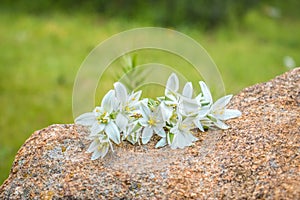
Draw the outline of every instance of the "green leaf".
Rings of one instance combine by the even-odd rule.
[[[174,138],[174,134],[172,133],[168,133],[167,135],[167,139],[169,144],[172,144]]]
[[[211,116],[212,115],[207,115],[207,119],[208,117],[211,121],[216,122],[217,122],[217,119]]]

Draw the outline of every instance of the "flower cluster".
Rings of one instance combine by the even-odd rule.
[[[133,144],[140,143],[144,144],[148,143],[154,134],[158,135],[160,139],[156,145],[156,148],[168,145],[173,149],[178,148],[182,148],[192,145],[197,139],[193,134],[192,129],[197,128],[202,131],[212,127],[217,127],[221,129],[226,129],[229,127],[222,121],[240,116],[241,112],[237,110],[225,109],[233,95],[224,96],[214,103],[209,89],[204,82],[200,81],[199,83],[202,93],[195,97],[193,97],[194,90],[191,82],[186,83],[181,94],[179,91],[179,79],[173,72],[168,79],[165,90],[165,95],[156,99],[140,99],[141,95],[141,91],[129,93],[124,85],[119,82],[114,83],[114,90],[110,90],[102,99],[101,106],[97,107],[91,112],[80,115],[74,122],[89,127],[90,131],[89,139],[92,140],[87,152],[92,153],[92,160],[105,156],[110,148],[113,152],[113,147],[112,143],[118,144],[126,140]]]

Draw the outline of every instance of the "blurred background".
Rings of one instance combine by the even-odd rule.
[[[1,113],[0,128],[0,185],[7,178],[15,155],[20,147],[33,132],[54,123],[73,123],[72,112],[72,89],[77,70],[90,51],[102,41],[117,33],[133,28],[147,26],[156,26],[170,28],[184,33],[198,41],[209,53],[218,67],[223,78],[227,93],[235,94],[245,87],[257,83],[267,81],[273,77],[300,65],[300,1],[296,0],[238,0],[150,0],[146,1],[132,0],[116,0],[112,1],[100,0],[92,0],[88,1],[80,0],[30,0],[1,0],[0,7],[0,108]],[[150,51],[144,51],[137,54],[136,62],[140,64],[159,59],[160,55]],[[104,91],[110,89],[113,83],[122,72],[118,67],[112,72],[108,72],[104,79],[108,81],[108,85],[98,91]],[[179,59],[175,59],[167,55],[162,57],[167,64],[180,63]],[[187,64],[182,61],[182,68]],[[97,98],[101,99],[101,93]]]

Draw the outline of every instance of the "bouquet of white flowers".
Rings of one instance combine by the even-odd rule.
[[[112,143],[118,144],[126,140],[133,144],[137,143],[147,144],[155,133],[161,138],[156,144],[156,148],[162,147],[168,144],[172,149],[181,148],[192,145],[197,139],[193,134],[192,129],[198,128],[199,130],[204,131],[212,127],[217,127],[221,129],[226,129],[229,127],[222,121],[237,117],[241,115],[241,111],[230,109],[225,109],[233,95],[225,96],[214,102],[210,91],[204,82],[199,81],[202,93],[193,98],[193,87],[191,82],[187,82],[184,87],[182,93],[178,93],[179,87],[179,80],[176,74],[172,73],[168,79],[165,90],[165,95],[156,99],[150,99],[148,98],[140,99],[142,91],[129,93],[124,85],[119,82],[114,83],[114,90],[110,90],[102,99],[101,106],[97,106],[92,112],[84,113],[75,119],[75,123],[89,127],[90,133],[88,139],[93,140],[87,151],[89,153],[93,152],[92,156],[92,160],[105,156],[111,147],[112,152],[113,148]]]

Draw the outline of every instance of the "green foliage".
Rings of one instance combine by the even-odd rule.
[[[121,79],[122,83],[126,86],[129,91],[133,91],[135,89],[140,85],[142,81],[145,77],[145,74],[141,74],[139,70],[137,68],[138,65],[137,60],[137,54],[132,54],[134,55],[126,55],[122,57],[123,61],[122,66],[122,73],[117,73],[117,77],[115,81],[119,81],[117,80]]]
[[[13,4],[9,1],[5,1],[3,4],[4,7],[9,7],[20,10],[24,10],[33,13],[39,14],[55,10],[59,10],[67,12],[80,11],[91,11],[99,13],[108,17],[118,17],[129,20],[138,20],[149,21],[159,26],[169,26],[176,27],[179,25],[195,25],[210,29],[227,22],[233,19],[238,20],[248,12],[248,10],[257,5],[260,0],[254,0],[250,1],[246,0],[241,0],[237,1],[233,0],[183,0],[149,0],[145,1],[135,0],[116,0],[112,1],[102,0],[76,1],[76,3],[72,0],[57,1],[53,0],[45,0],[41,1],[37,0],[28,1],[24,0],[15,0]]]
[[[251,1],[243,0],[239,1],[229,0],[218,1],[220,0],[171,0],[155,1],[157,0],[147,1],[132,0],[130,1],[104,1],[96,6],[100,12],[110,16],[119,16],[131,19],[137,19],[141,18],[145,20],[149,20],[158,25],[166,26],[191,25],[195,25],[207,28],[212,28],[220,24],[228,22],[232,17],[238,19],[245,14],[250,9],[258,3],[258,0]],[[115,13],[116,10],[120,12]]]
[[[143,0],[145,1],[137,0],[88,0],[90,1],[79,0],[75,2],[72,0],[33,0],[29,1],[25,0],[2,0],[0,11],[14,11],[40,15],[50,14],[57,11],[67,13],[81,12],[99,14],[108,18],[117,18],[128,21],[133,21],[147,22],[157,26],[177,27],[186,25],[199,27],[205,30],[209,30],[225,24],[240,23],[249,12],[254,9],[262,8],[271,15],[278,14],[295,18],[299,17],[299,13],[300,1],[296,0],[287,0],[283,1],[277,0],[227,0]]]

